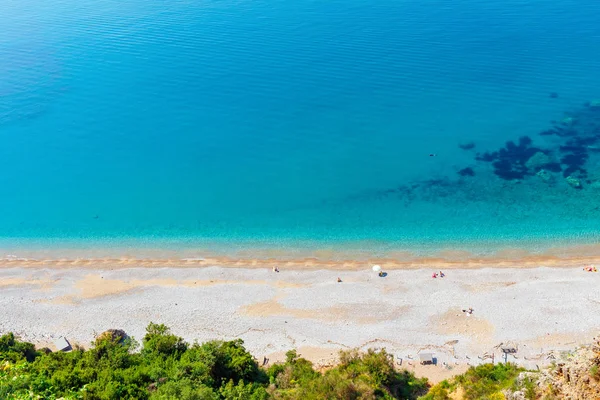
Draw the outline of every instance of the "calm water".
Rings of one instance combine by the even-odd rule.
[[[443,246],[449,242],[485,246],[508,242],[531,246],[557,241],[596,241],[600,219],[600,141],[600,111],[583,103],[600,98],[600,6],[596,0],[376,1],[238,1],[72,0],[19,2],[0,0],[0,234],[2,243],[52,240],[143,239],[157,242],[179,237],[189,242],[259,242],[271,245],[357,246],[367,240],[386,247]],[[533,140],[503,156],[482,160],[484,152],[495,152],[523,135]],[[560,126],[578,130],[567,136],[538,134],[573,116]],[[543,166],[528,163],[534,146],[547,156]],[[575,189],[564,179],[568,175],[580,181],[582,189]],[[581,137],[576,150],[561,149]],[[522,175],[506,177],[506,170]],[[537,176],[541,168],[551,175]]]

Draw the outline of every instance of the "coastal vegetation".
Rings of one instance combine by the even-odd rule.
[[[286,362],[263,369],[244,347],[242,340],[208,342],[203,344],[190,344],[173,334],[165,325],[150,323],[140,345],[122,331],[114,330],[108,331],[98,337],[88,350],[78,347],[69,352],[51,352],[47,350],[38,350],[31,344],[17,340],[11,332],[0,337],[0,399],[129,399],[174,400],[203,400],[234,399],[238,400],[289,399],[414,399],[428,391],[427,379],[418,379],[411,372],[395,370],[391,356],[383,350],[360,353],[355,351],[341,352],[338,366],[322,372],[315,369],[311,362],[298,356],[295,351],[287,352]]]
[[[461,375],[456,376],[452,379],[443,381],[431,387],[428,393],[419,400],[453,400],[457,399],[474,400],[557,400],[566,398],[576,400],[600,399],[600,340],[596,339],[593,345],[579,348],[575,351],[562,354],[549,367],[533,371],[528,371],[513,364],[486,364],[471,368]]]
[[[341,351],[337,366],[321,371],[294,350],[287,352],[285,361],[262,368],[244,347],[242,340],[206,342],[190,344],[172,333],[165,325],[150,323],[140,345],[121,330],[110,330],[98,336],[88,350],[77,346],[69,352],[52,352],[47,349],[36,349],[33,344],[19,341],[11,332],[0,337],[0,399],[80,399],[217,400],[281,400],[360,399],[477,400],[524,399],[528,400],[570,398],[577,399],[600,398],[600,343],[568,354],[566,358],[541,371],[527,371],[513,363],[485,364],[472,367],[464,373],[431,386],[425,378],[418,378],[408,371],[398,371],[394,366],[393,357],[384,350]]]
[[[517,384],[516,379],[524,369],[511,363],[501,364],[485,364],[478,366],[469,368],[465,373],[454,377],[451,381],[445,380],[432,387],[426,396],[422,397],[422,400],[448,400],[456,398],[456,393],[461,393],[460,398],[467,400],[489,399],[491,400],[496,399],[500,400],[505,398],[504,392],[508,389],[520,389],[521,384]],[[528,399],[535,399],[535,397],[524,397]]]

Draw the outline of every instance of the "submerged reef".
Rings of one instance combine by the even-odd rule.
[[[595,197],[600,191],[600,101],[587,103],[579,109],[570,112],[559,122],[553,121],[551,128],[540,132],[538,136],[522,136],[515,140],[510,140],[498,149],[476,152],[474,142],[461,142],[458,147],[471,153],[475,162],[470,161],[467,165],[457,165],[452,174],[443,166],[435,174],[436,179],[419,179],[380,189],[371,189],[348,196],[343,200],[358,201],[390,201],[397,205],[408,207],[420,203],[439,203],[452,205],[461,204],[500,204],[512,210],[527,204],[540,204],[544,201],[556,207],[555,212],[562,213],[561,204],[572,201],[577,205],[569,210],[566,218],[582,214],[586,219],[591,215],[600,215],[600,210]],[[501,218],[511,218],[509,213]]]
[[[535,175],[547,182],[552,182],[551,173],[562,173],[563,177],[570,186],[578,189],[582,188],[581,180],[585,180],[588,176],[587,166],[591,153],[600,152],[600,102],[587,102],[583,108],[570,113],[560,121],[552,121],[553,127],[540,132],[540,136],[556,136],[559,141],[552,147],[538,147],[533,145],[533,140],[527,136],[522,136],[517,143],[509,140],[503,148],[494,151],[476,154],[476,161],[491,163],[495,175],[504,180],[522,180],[527,177]]]
[[[488,152],[476,155],[476,160],[479,161],[491,162],[494,168],[494,173],[499,177],[506,180],[523,179],[528,175],[532,175],[536,172],[529,169],[526,164],[532,157],[538,153],[545,154],[544,150],[532,146],[532,139],[527,136],[522,136],[516,145],[513,141],[507,141],[505,147],[493,152]]]

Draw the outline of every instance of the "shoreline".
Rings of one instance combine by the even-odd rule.
[[[119,258],[123,257],[140,258],[190,258],[199,257],[268,258],[272,257],[297,259],[302,258],[337,259],[363,260],[374,257],[378,258],[417,257],[429,257],[444,256],[447,252],[486,258],[507,252],[537,255],[567,255],[582,251],[600,257],[600,233],[590,233],[581,235],[557,235],[513,237],[480,238],[434,239],[430,237],[417,238],[361,239],[324,238],[318,237],[311,239],[302,238],[274,237],[256,238],[184,237],[143,237],[116,236],[101,237],[53,237],[39,238],[17,237],[0,237],[0,257],[10,254],[26,258]]]
[[[551,247],[530,249],[523,247],[499,247],[485,252],[467,251],[460,247],[440,247],[426,251],[399,246],[380,251],[371,251],[366,243],[364,249],[330,247],[323,248],[293,247],[245,247],[243,242],[225,249],[201,243],[197,246],[173,247],[163,247],[127,246],[127,242],[104,248],[108,243],[94,245],[90,242],[81,247],[53,246],[36,243],[9,246],[6,241],[0,241],[0,268],[16,266],[27,267],[57,267],[66,268],[75,267],[130,268],[173,267],[190,268],[217,265],[224,267],[269,268],[277,267],[298,270],[330,269],[335,270],[360,270],[377,264],[388,270],[428,268],[447,269],[509,268],[562,267],[574,267],[592,264],[600,264],[600,242],[584,244],[562,244]]]
[[[65,256],[48,257],[49,254],[32,254],[25,256],[6,254],[0,259],[0,268],[23,267],[38,268],[42,267],[65,268],[158,268],[162,267],[183,268],[197,268],[217,265],[230,268],[283,268],[291,270],[356,270],[367,269],[376,264],[387,270],[418,269],[426,268],[441,269],[521,268],[536,268],[540,266],[558,268],[582,267],[586,265],[600,264],[600,244],[598,245],[580,246],[537,254],[517,249],[507,249],[490,256],[480,256],[460,251],[442,251],[436,256],[423,257],[406,252],[398,252],[395,256],[383,257],[343,258],[343,254],[323,251],[310,257],[296,258],[281,256],[246,257],[204,255],[180,258],[142,258],[129,256],[115,257],[69,257],[67,249]]]

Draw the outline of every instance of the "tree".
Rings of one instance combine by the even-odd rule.
[[[24,359],[30,362],[34,360],[38,354],[35,349],[35,347],[32,343],[16,341],[14,334],[11,332],[0,337],[0,360],[6,360],[14,362]]]
[[[178,358],[186,351],[187,345],[182,338],[170,333],[170,329],[163,324],[157,324],[150,322],[146,329],[146,333],[143,339],[143,353],[150,355],[155,355],[163,357],[173,357]]]

